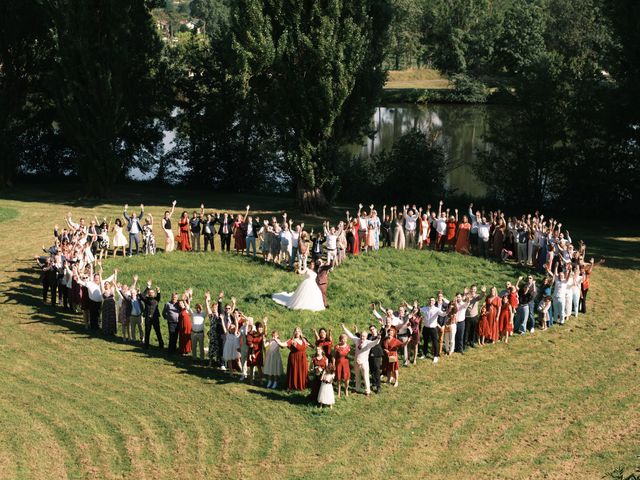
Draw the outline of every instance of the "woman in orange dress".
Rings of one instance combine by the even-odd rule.
[[[190,238],[190,222],[187,211],[184,211],[181,216],[179,220],[179,238],[180,250],[185,251],[191,251]]]
[[[489,328],[486,336],[485,337],[493,342],[497,341],[499,337],[499,325],[498,321],[502,303],[501,300],[498,296],[496,287],[492,287],[489,295],[486,299],[486,304]]]
[[[509,300],[509,296],[505,295],[502,299],[502,303],[498,320],[499,326],[500,339],[507,343],[508,343],[509,336],[513,331],[513,327],[512,318],[513,310]]]
[[[335,346],[333,359],[336,369],[336,375],[338,386],[338,398],[340,398],[342,385],[344,384],[345,396],[349,396],[350,369],[348,355],[351,348],[347,341],[346,333],[339,336],[339,343]]]
[[[457,240],[455,246],[455,252],[463,254],[470,254],[470,242],[469,238],[470,234],[471,224],[469,223],[467,215],[463,215],[463,220],[458,226]]]
[[[359,224],[357,219],[354,219],[351,223],[351,230],[353,234],[354,240],[354,242],[353,247],[351,252],[356,257],[359,253],[360,249],[359,228]]]
[[[179,343],[178,350],[180,354],[187,354],[191,353],[191,344],[192,322],[184,300],[180,300],[178,304],[180,310],[178,320]]]
[[[394,387],[398,387],[399,369],[398,349],[404,346],[409,341],[410,337],[406,337],[404,342],[397,338],[397,330],[395,326],[391,326],[388,330],[388,335],[383,344],[383,349],[386,355],[387,364],[386,367],[386,373],[388,382],[393,382]]]
[[[459,210],[455,209],[455,215],[450,215],[447,222],[446,239],[446,244],[453,248],[455,247],[456,239],[457,228],[458,216],[458,211]]]
[[[306,355],[306,350],[309,344],[306,338],[302,335],[302,331],[300,327],[295,327],[292,338],[287,341],[286,345],[290,350],[287,363],[287,372],[288,390],[303,390],[307,388],[308,380],[308,363]]]

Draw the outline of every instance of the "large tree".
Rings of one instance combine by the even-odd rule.
[[[51,33],[54,53],[49,84],[51,94],[55,101],[62,130],[75,152],[77,160],[76,169],[89,195],[102,197],[133,165],[142,165],[156,154],[161,145],[162,131],[161,121],[167,111],[162,79],[163,67],[161,60],[162,44],[149,10],[158,3],[142,0],[44,0],[51,23]]]
[[[49,108],[50,104],[40,91],[42,66],[49,53],[46,40],[46,19],[36,0],[3,0],[0,4],[0,187],[11,186],[26,146],[34,143],[32,139],[38,136],[48,121],[50,127],[51,121]]]
[[[303,211],[314,211],[328,204],[324,190],[333,180],[333,161],[340,146],[356,132],[361,132],[367,124],[385,80],[385,73],[381,68],[391,13],[386,0],[239,0],[233,4],[232,17],[233,49],[237,59],[237,77],[246,102],[255,106],[257,119],[275,129],[279,149],[286,160],[289,172],[294,179],[297,199]],[[346,118],[351,120],[349,131],[344,128]]]

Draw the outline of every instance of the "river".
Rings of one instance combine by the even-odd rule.
[[[376,135],[372,138],[367,138],[363,146],[355,145],[351,148],[352,153],[367,156],[391,148],[395,140],[412,128],[418,128],[424,131],[440,129],[438,141],[442,143],[449,167],[446,179],[448,189],[458,194],[468,195],[476,198],[483,197],[486,193],[486,185],[474,174],[472,166],[476,160],[479,151],[486,151],[490,146],[482,139],[487,125],[486,116],[495,113],[493,107],[484,105],[431,104],[429,105],[397,104],[377,108],[373,116],[372,125]]]

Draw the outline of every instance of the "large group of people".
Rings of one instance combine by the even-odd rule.
[[[230,250],[232,236],[236,253],[257,256],[259,251],[263,260],[303,271],[338,266],[351,255],[376,251],[382,247],[444,250],[514,261],[532,267],[528,276],[509,281],[502,287],[466,286],[449,299],[440,291],[424,302],[417,300],[388,309],[375,302],[370,305],[371,321],[364,329],[343,327],[335,342],[331,330],[320,328],[310,340],[299,327],[285,340],[277,330],[269,330],[267,317],[257,321],[240,309],[234,296],[227,303],[222,291],[215,302],[206,291],[200,303],[194,303],[192,289],[172,293],[163,304],[160,288],[150,281],[141,289],[136,275],[128,285],[120,280],[117,269],[108,277],[103,276],[103,261],[129,246],[129,255],[142,251],[153,256],[156,250],[152,216],[140,205],[139,215],[124,206],[122,217],[73,221],[71,214],[65,216],[66,227],[54,226],[54,243],[36,258],[42,274],[43,302],[50,296],[52,304],[82,314],[87,327],[113,337],[119,332],[124,342],[138,342],[148,349],[153,329],[160,349],[165,348],[160,326],[160,315],[168,322],[167,353],[189,355],[204,363],[206,349],[209,365],[253,382],[266,382],[266,388],[276,388],[286,373],[287,390],[310,390],[309,401],[328,406],[335,404],[334,383],[339,397],[349,395],[352,366],[356,389],[367,395],[380,392],[382,376],[393,386],[398,386],[400,368],[430,357],[435,364],[443,356],[462,354],[468,349],[500,342],[507,343],[514,334],[526,334],[564,324],[570,316],[585,313],[590,277],[596,261],[586,261],[586,246],[581,240],[576,248],[563,225],[536,212],[519,218],[507,217],[501,212],[473,211],[473,203],[463,217],[439,204],[438,211],[407,206],[384,208],[380,218],[372,204],[367,213],[360,204],[354,218],[346,211],[346,218],[333,226],[326,220],[320,231],[307,233],[303,223],[295,224],[286,214],[263,221],[250,215],[248,205],[244,215],[205,213],[204,205],[190,217],[186,211],[180,216],[177,246],[171,223],[176,201],[162,218],[166,253],[176,248],[184,250],[214,249],[214,237],[219,234],[221,247]],[[279,349],[289,349],[286,370]],[[313,345],[316,353],[308,360],[307,349]],[[326,288],[317,302],[326,304]],[[536,270],[544,276],[539,282]]]

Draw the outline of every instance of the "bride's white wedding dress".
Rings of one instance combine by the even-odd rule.
[[[277,303],[293,310],[300,310],[321,311],[325,309],[321,291],[316,282],[316,273],[308,268],[304,274],[304,279],[298,287],[295,292],[291,293],[284,292],[272,294],[272,299]]]

